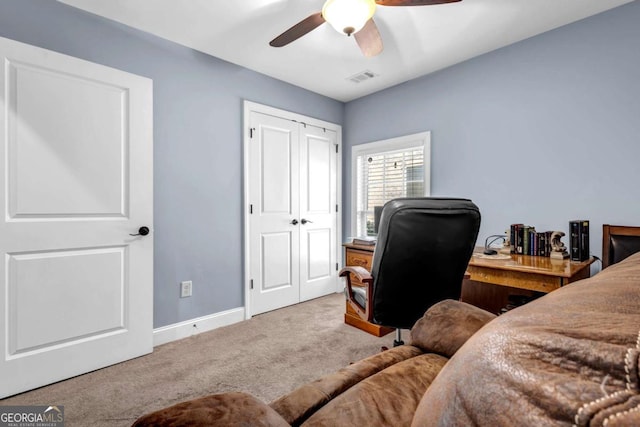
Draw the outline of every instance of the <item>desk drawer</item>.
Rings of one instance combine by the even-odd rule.
[[[368,251],[362,251],[354,249],[348,248],[346,251],[345,256],[346,266],[359,266],[364,268],[368,271],[371,271],[372,261],[372,257],[373,253]],[[363,286],[362,282],[356,278],[352,276],[352,285],[357,286]]]
[[[359,266],[364,268],[370,271],[372,262],[372,253],[368,252],[353,250],[349,249],[346,253],[346,266]]]
[[[470,275],[470,279],[474,281],[494,284],[539,292],[547,293],[560,288],[562,285],[562,278],[546,275],[516,271],[510,271],[473,266],[469,265],[467,271]]]

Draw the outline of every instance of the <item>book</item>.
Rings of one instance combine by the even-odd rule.
[[[542,232],[543,247],[542,249],[543,253],[542,256],[549,257],[550,255],[551,248],[550,243],[550,232],[544,231],[546,232]]]
[[[531,256],[537,255],[536,250],[537,252],[536,237],[536,232],[535,227],[531,226],[528,228],[529,240],[528,238],[529,243],[528,248],[529,246],[528,255],[533,255]]]
[[[590,241],[589,232],[589,221],[584,219],[581,223],[580,234],[580,249],[581,247],[580,255],[581,261],[584,261],[590,258],[590,250],[589,239]]]
[[[533,255],[533,240],[532,235],[535,234],[535,227],[526,225],[521,227],[522,233],[522,252],[518,252],[519,254],[528,255]]]
[[[579,221],[570,221],[569,226],[570,237],[569,238],[569,245],[570,257],[571,261],[580,261],[579,244],[579,239],[580,235],[579,230]]]
[[[516,229],[516,241],[515,245],[516,249],[516,254],[523,254],[523,244],[524,228],[524,224],[517,224]]]
[[[588,259],[590,255],[589,238],[589,220],[573,220],[569,222],[570,238],[570,257],[571,261],[584,261]]]
[[[352,239],[352,244],[356,245],[369,246],[373,246],[376,244],[377,238],[372,236],[365,236],[361,237],[356,237]]]
[[[551,244],[551,234],[554,232],[550,231],[545,231],[545,249],[546,255],[548,258],[551,254],[552,249]]]
[[[517,243],[518,245],[518,234],[519,228],[524,225],[522,224],[511,224],[510,227],[510,249],[511,253],[518,253],[517,248],[518,248]]]

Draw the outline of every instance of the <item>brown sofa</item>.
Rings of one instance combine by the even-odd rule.
[[[372,426],[504,426],[523,425],[540,426],[577,425],[640,426],[640,336],[640,252],[590,278],[567,286],[493,320],[493,315],[463,303],[449,300],[435,305],[412,327],[410,344],[379,353],[299,388],[268,405],[244,393],[226,393],[182,403],[141,417],[134,426],[158,425],[329,426],[353,425]]]

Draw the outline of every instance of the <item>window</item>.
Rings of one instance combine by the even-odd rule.
[[[430,195],[430,132],[424,132],[417,134],[355,146],[352,149],[352,174],[354,209],[354,217],[352,223],[352,231],[355,236],[372,236],[376,234],[375,225],[377,208],[382,206],[391,199],[402,197],[421,197]]]

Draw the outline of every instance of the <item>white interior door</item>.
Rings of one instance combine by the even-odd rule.
[[[300,301],[312,299],[334,292],[337,272],[336,255],[337,201],[336,171],[337,151],[336,132],[313,126],[307,126],[301,128],[300,161],[300,266]]]
[[[4,64],[0,69],[0,133],[2,137],[0,187],[3,214],[0,220],[0,249],[3,260],[0,264],[0,320],[0,397],[4,397],[135,357],[152,351],[152,316],[153,236],[133,236],[141,226],[152,227],[152,82],[148,79],[6,39],[0,38],[0,56]]]
[[[251,314],[257,314],[300,302],[299,260],[299,235],[300,231],[299,218],[299,139],[298,124],[292,121],[255,112],[251,112],[250,123],[253,130],[249,148],[250,164],[249,200],[251,204],[250,225],[250,276],[252,281],[251,298]]]

